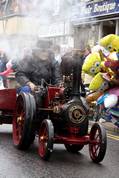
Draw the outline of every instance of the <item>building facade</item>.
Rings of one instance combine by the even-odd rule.
[[[17,43],[15,41],[16,37],[19,38],[19,45],[24,44],[25,47],[25,42],[22,43],[21,40],[26,38],[26,42],[30,44],[31,38],[34,42],[37,38],[47,38],[53,41],[54,44],[66,45],[66,46],[79,48],[88,45],[92,46],[96,44],[100,38],[106,35],[111,33],[115,34],[119,34],[119,0],[54,0],[40,0],[42,1],[36,0],[32,1],[32,0],[27,1],[25,0],[0,0],[0,36],[2,39],[5,35],[12,39],[13,43]]]
[[[115,34],[119,35],[119,0],[86,0],[80,1],[82,0],[76,0],[75,3],[75,4],[72,9],[72,16],[71,20],[74,27],[74,45],[77,47],[88,45],[92,46],[96,44],[100,38],[108,34]]]
[[[3,36],[7,36],[12,39],[13,43],[17,43],[15,42],[16,37],[20,39],[19,41],[19,45],[24,44],[25,47],[25,42],[22,42],[21,41],[23,37],[23,41],[25,41],[25,37],[27,42],[31,40],[28,39],[33,39],[32,41],[38,40],[36,39],[39,38],[46,38],[52,40],[54,44],[66,45],[67,46],[73,47],[74,43],[73,39],[73,34],[72,25],[70,21],[70,15],[71,9],[73,2],[73,0],[39,0],[33,0],[35,1],[29,0],[30,1],[22,0],[0,0],[0,37],[3,38]],[[18,45],[18,40],[17,42]]]

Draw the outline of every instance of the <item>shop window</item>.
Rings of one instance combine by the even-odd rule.
[[[6,0],[0,0],[0,16],[3,16],[4,14],[5,8]]]

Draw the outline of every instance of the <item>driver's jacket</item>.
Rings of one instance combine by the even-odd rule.
[[[43,60],[36,58],[31,57],[27,57],[25,58],[16,64],[15,69],[16,74],[15,74],[17,82],[22,86],[26,85],[28,81],[29,82],[30,81],[37,85],[40,85],[41,83],[41,79],[44,79],[47,83],[55,85],[55,84],[59,84],[61,81],[60,68],[58,63],[55,59]]]

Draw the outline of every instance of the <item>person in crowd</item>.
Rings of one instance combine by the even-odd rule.
[[[86,45],[84,52],[84,57],[83,55],[84,59],[91,53],[91,49],[90,45]]]
[[[60,86],[61,82],[62,84],[62,79],[60,73],[60,68],[58,62],[55,60],[54,55],[50,48],[51,45],[49,41],[45,40],[38,40],[36,47],[37,48],[32,49],[32,55],[30,56],[26,55],[23,59],[16,64],[15,69],[16,73],[15,75],[17,82],[21,85],[20,92],[31,92],[35,91],[35,89],[37,85],[41,85],[41,80],[44,79],[47,83]]]
[[[7,69],[6,65],[8,61],[8,59],[6,53],[5,54],[4,50],[1,49],[0,52],[0,72],[1,74]],[[1,75],[2,78],[4,87],[7,87],[7,82],[6,75]]]
[[[61,64],[61,70],[63,77],[64,75],[67,82],[72,79],[70,78],[72,77],[68,77],[72,75],[73,66],[74,60],[74,55],[78,54],[78,57],[79,55],[81,62],[80,60],[81,65],[82,65],[85,58],[84,55],[85,57],[85,50],[76,49],[74,48],[73,50],[69,51],[62,56],[61,59],[62,59]],[[81,77],[80,85],[81,93],[83,97],[86,95],[85,86],[84,86],[82,78]]]
[[[55,45],[53,48],[54,50],[56,62],[57,60],[60,65],[62,60],[61,57],[61,52],[60,45]]]

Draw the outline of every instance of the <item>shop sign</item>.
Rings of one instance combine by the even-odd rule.
[[[101,1],[96,1],[90,2],[90,1],[86,3],[82,2],[79,3],[73,7],[72,8],[72,20],[83,19],[104,16],[108,15],[115,14],[119,13],[119,0],[99,0]]]

